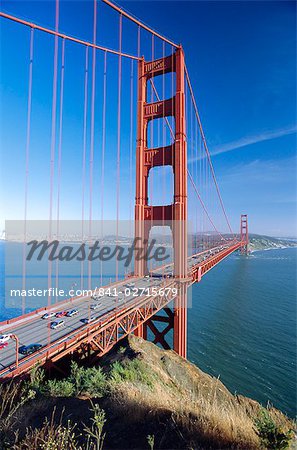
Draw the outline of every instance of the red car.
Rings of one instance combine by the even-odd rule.
[[[61,312],[57,312],[55,316],[58,318],[60,318],[66,316],[67,312],[68,311],[59,311]]]
[[[8,346],[8,342],[7,342],[0,344],[0,350],[6,348]]]

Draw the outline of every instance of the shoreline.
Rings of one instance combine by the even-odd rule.
[[[293,248],[291,249],[295,248],[296,250],[297,246],[297,245],[293,245],[291,246],[276,247],[272,247],[259,249],[250,250],[250,252],[251,254],[257,252],[265,251],[278,250],[288,249]]]

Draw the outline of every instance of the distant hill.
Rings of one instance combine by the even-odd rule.
[[[249,249],[251,252],[259,250],[277,249],[293,247],[297,247],[297,240],[290,238],[280,238],[272,237],[264,235],[250,234],[249,237],[250,242],[249,243]]]

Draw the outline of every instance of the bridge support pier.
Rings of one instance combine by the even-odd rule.
[[[147,323],[143,323],[134,331],[134,335],[138,337],[140,337],[146,340],[147,338]]]
[[[162,310],[165,314],[163,315],[154,315],[151,319],[146,322],[147,327],[153,335],[153,344],[160,344],[163,348],[167,350],[171,349],[170,345],[166,339],[166,335],[174,328],[174,312],[169,308],[167,307]],[[159,330],[157,323],[167,324],[163,330]]]
[[[176,353],[185,358],[187,357],[187,285],[182,285],[180,289],[180,295],[175,299],[174,310],[174,325],[173,348]]]

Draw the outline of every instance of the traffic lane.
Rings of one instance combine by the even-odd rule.
[[[12,332],[18,336],[20,345],[28,345],[32,343],[39,343],[43,344],[48,343],[48,337],[51,330],[50,327],[51,322],[58,319],[54,317],[50,319],[42,319],[40,315],[39,317],[25,325],[15,328]],[[85,317],[88,313],[89,301],[86,305],[86,299],[83,304],[79,304],[79,311],[78,315],[71,318],[67,318],[67,324],[75,330],[81,324],[80,319]],[[15,349],[12,349],[11,344],[15,347],[14,343],[10,342],[9,346],[2,350],[0,356],[0,364],[3,364],[3,361],[7,362],[7,357],[14,355],[15,360]],[[20,358],[25,357],[20,354]]]
[[[87,311],[82,311],[80,315],[70,318],[65,318],[65,325],[58,329],[54,330],[50,328],[50,324],[42,323],[30,323],[31,327],[19,333],[19,341],[20,345],[28,345],[34,343],[38,343],[44,346],[48,345],[68,335],[68,334],[86,326],[81,320],[89,315]],[[6,354],[2,354],[0,364],[3,368],[15,362],[15,343],[11,341],[10,352],[6,346]],[[110,310],[114,309],[113,305],[109,304],[104,306],[98,316],[98,317],[103,316]],[[27,355],[18,354],[20,360]]]
[[[41,316],[37,319],[27,325],[23,325],[20,327],[15,329],[14,333],[18,335],[20,345],[28,345],[32,343],[39,343],[43,345],[47,345],[86,325],[81,322],[81,319],[92,316],[99,318],[111,311],[120,307],[124,304],[126,305],[136,300],[139,296],[134,294],[129,296],[124,296],[122,300],[117,301],[118,297],[103,297],[97,302],[100,303],[100,308],[94,311],[90,309],[91,301],[95,302],[97,301],[89,298],[81,298],[77,303],[76,308],[80,308],[78,314],[73,317],[65,317],[65,326],[55,330],[50,329],[51,322],[55,320],[55,318],[47,319],[41,319]],[[0,362],[1,366],[5,367],[15,362],[15,347],[10,345],[2,350]],[[145,280],[141,279],[136,282],[134,288],[147,288],[147,287],[161,284],[160,280]],[[19,356],[21,360],[25,356],[20,354]]]
[[[97,301],[89,298],[80,300],[76,307],[78,310],[78,314],[71,318],[64,318],[67,322],[77,326],[81,326],[81,319],[89,317],[93,315],[97,316],[106,313],[106,308],[111,308],[113,309],[120,305],[125,304],[138,297],[138,294],[132,293],[129,297],[122,294],[121,298],[117,297],[102,297]],[[28,338],[32,331],[33,330],[36,336],[41,329],[48,328],[55,319],[54,317],[49,319],[42,319],[41,316],[28,324],[25,324],[12,330],[19,338],[21,346],[25,344],[24,340]],[[145,286],[141,281],[135,284],[136,289],[144,288],[148,287],[146,282]],[[101,306],[96,310],[91,309],[91,304],[100,304]],[[152,285],[159,284],[158,282],[153,281],[148,284]]]
[[[41,311],[35,314],[37,316],[41,316],[47,312],[54,311],[58,311],[64,309],[69,309],[73,305],[74,305],[78,302],[80,302],[85,299],[91,297],[89,296],[85,295],[77,298],[68,299],[70,300],[65,304],[64,301],[58,302],[55,304],[49,305],[49,309],[46,311]],[[6,333],[6,330],[11,330],[12,327],[17,326],[17,327],[36,319],[33,315],[20,320],[20,322],[15,322],[12,324],[3,323],[1,328],[0,333]],[[110,288],[111,289],[117,288],[123,285],[128,282],[126,278],[115,284],[101,287],[106,290]],[[132,278],[128,280],[130,281],[138,280],[138,278]]]
[[[53,318],[44,320],[40,318],[29,324],[15,329],[14,332],[19,338],[19,345],[28,345],[32,343],[39,343],[43,345],[46,345],[67,334],[85,325],[80,320],[90,316],[90,304],[84,304],[80,305],[80,309],[77,315],[72,317],[65,317],[65,326],[53,331],[50,327],[51,323],[58,319]],[[10,341],[9,346],[2,350],[1,355],[0,364],[6,366],[13,358],[12,362],[15,362],[15,343]],[[101,310],[95,313],[104,315],[107,311],[113,308],[112,302],[109,301],[99,309]],[[25,356],[20,354],[20,359]]]
[[[52,305],[48,311],[42,311],[36,314],[36,316],[31,316],[27,318],[19,324],[16,321],[15,324],[9,325],[9,330],[6,331],[7,327],[5,324],[0,330],[0,334],[3,333],[3,334],[10,333],[10,334],[14,332],[14,330],[20,330],[23,326],[27,327],[30,322],[34,322],[43,316],[47,312],[59,312],[57,311],[76,309],[86,302],[84,301],[90,301],[90,296],[84,296],[73,300],[69,299],[68,303],[64,303],[60,306],[59,303]]]

